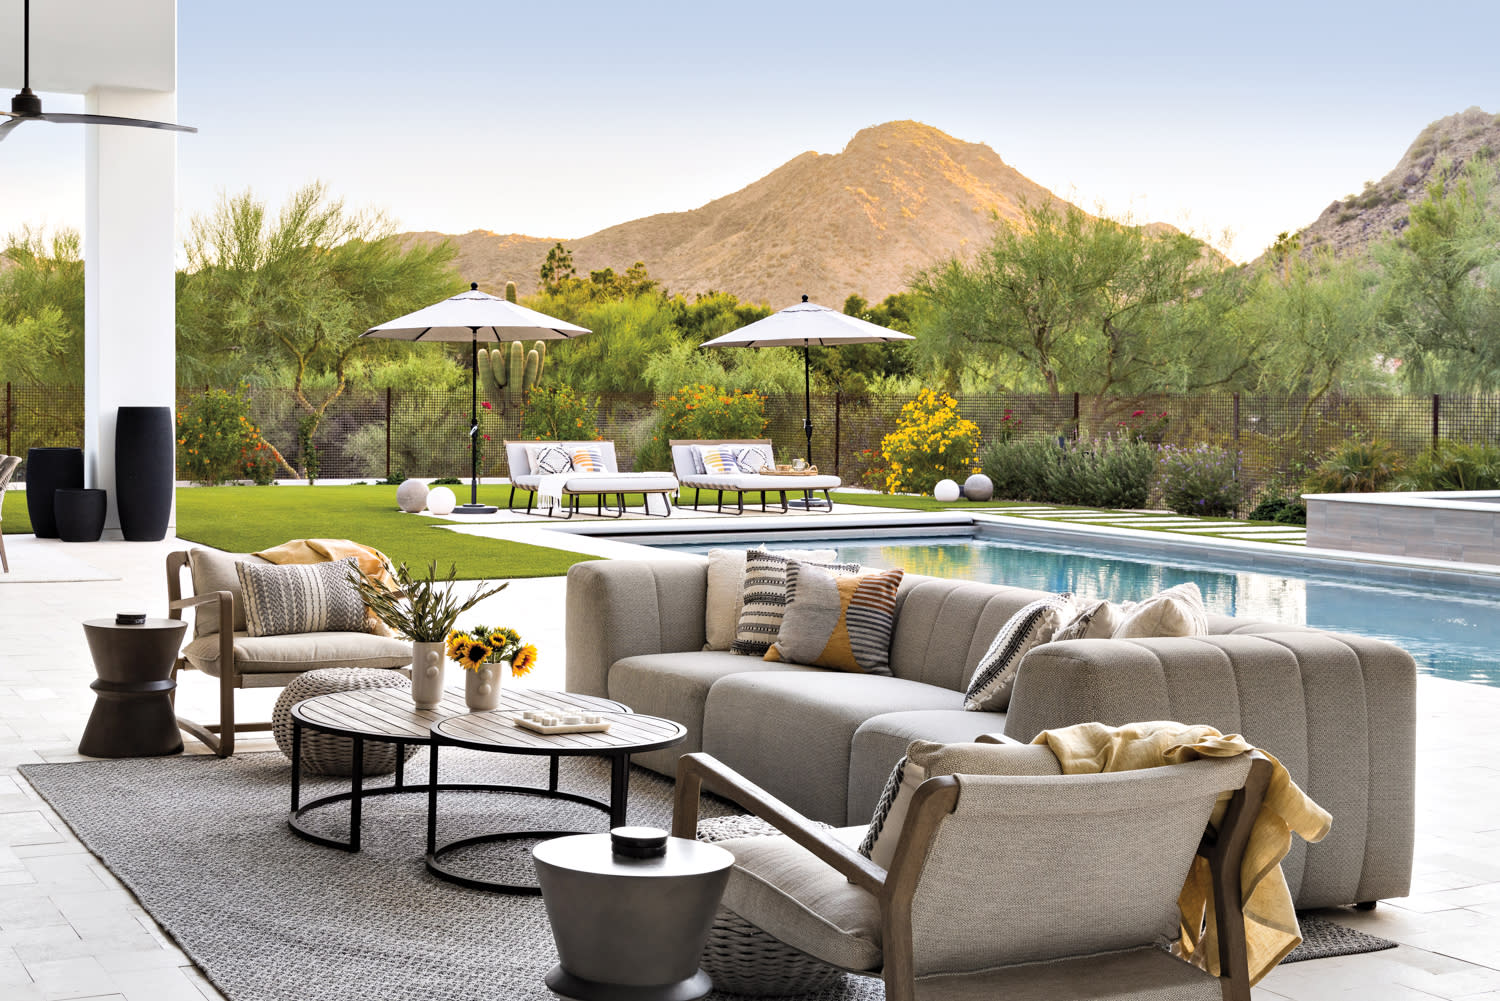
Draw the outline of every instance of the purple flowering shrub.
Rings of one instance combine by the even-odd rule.
[[[1201,516],[1233,516],[1244,500],[1244,490],[1239,478],[1239,453],[1210,444],[1200,444],[1187,449],[1168,445],[1161,448],[1160,471],[1160,484],[1164,506],[1179,514]]]

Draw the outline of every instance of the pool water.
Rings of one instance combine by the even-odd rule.
[[[1165,588],[1189,581],[1197,584],[1210,611],[1233,616],[1304,625],[1387,640],[1410,652],[1422,672],[1451,679],[1500,687],[1500,594],[1435,588],[1378,576],[1367,568],[1351,569],[1349,578],[1322,571],[1292,572],[1229,569],[1190,559],[1122,556],[1103,552],[966,537],[899,540],[834,540],[820,544],[837,549],[840,561],[881,568],[901,568],[916,574],[980,581],[1118,600],[1139,600]],[[666,547],[684,551],[705,552],[715,546],[697,544]]]

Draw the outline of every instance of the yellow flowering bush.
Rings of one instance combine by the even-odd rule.
[[[903,406],[898,428],[882,440],[882,455],[889,465],[885,480],[886,492],[930,493],[938,481],[946,478],[961,482],[976,470],[980,432],[975,423],[959,415],[957,402],[950,396],[924,388],[915,399]]]

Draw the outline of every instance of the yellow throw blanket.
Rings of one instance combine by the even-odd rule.
[[[1241,866],[1242,898],[1251,984],[1257,983],[1302,941],[1293,903],[1280,863],[1290,849],[1293,831],[1311,843],[1322,840],[1330,829],[1331,815],[1308,797],[1291,779],[1284,765],[1268,754],[1274,768],[1262,807],[1254,823]],[[1187,726],[1173,722],[1146,722],[1115,728],[1093,722],[1039,734],[1032,743],[1047,745],[1056,755],[1064,773],[1112,772],[1182,763],[1199,758],[1228,757],[1254,750],[1239,734],[1225,736],[1209,726]],[[1221,976],[1211,880],[1206,858],[1196,857],[1179,899],[1182,932],[1173,952],[1213,975]]]
[[[338,539],[302,539],[292,540],[267,550],[252,554],[274,564],[310,564],[334,561],[354,557],[360,570],[368,578],[383,584],[388,590],[396,590],[389,559],[380,551],[348,540]],[[390,636],[394,633],[372,610],[366,607],[366,630],[377,635]]]

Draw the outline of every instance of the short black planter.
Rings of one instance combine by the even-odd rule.
[[[54,492],[54,513],[59,538],[65,542],[95,542],[102,537],[107,509],[107,492],[101,489],[61,488]]]
[[[126,541],[158,541],[165,538],[171,510],[174,481],[174,435],[171,407],[126,406],[118,409],[115,440],[115,495],[122,536]]]
[[[25,477],[28,513],[35,535],[39,538],[58,538],[58,531],[54,514],[54,492],[60,488],[82,488],[84,484],[83,450],[75,447],[33,447],[28,450],[25,468]]]

